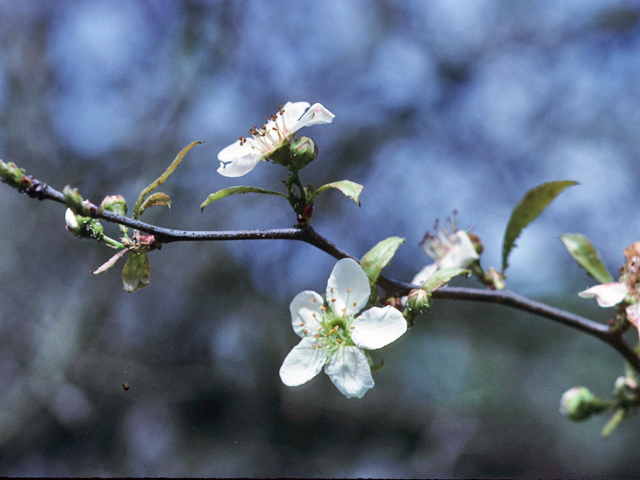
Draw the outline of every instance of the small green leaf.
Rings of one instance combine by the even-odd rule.
[[[190,150],[196,145],[204,143],[200,141],[194,141],[182,149],[170,165],[162,175],[142,191],[134,206],[133,213],[134,211],[133,219],[135,220],[139,219],[141,212],[142,214],[141,207],[144,200],[149,193],[166,181],[179,165],[188,152]]]
[[[260,188],[255,187],[243,186],[237,186],[224,189],[209,195],[206,200],[202,203],[200,207],[202,212],[205,207],[218,200],[235,194],[252,193],[256,193],[268,195],[272,195],[281,196],[288,199],[288,197],[281,193]]]
[[[601,435],[604,438],[608,438],[613,432],[620,424],[624,418],[626,414],[626,410],[622,408],[618,408],[602,430]]]
[[[435,272],[430,278],[426,280],[421,288],[429,292],[432,292],[445,285],[452,279],[457,276],[464,275],[468,275],[471,271],[455,267],[450,268],[442,269]]]
[[[335,182],[323,185],[315,192],[314,199],[322,193],[330,188],[338,189],[346,196],[353,200],[360,207],[360,202],[359,197],[364,188],[363,186],[354,182],[347,180],[343,180],[341,181]]]
[[[171,209],[171,199],[167,194],[163,193],[155,193],[147,198],[144,202],[140,208],[140,216],[147,208],[157,206],[164,206]]]
[[[584,236],[580,234],[564,234],[559,237],[562,242],[569,253],[584,270],[592,277],[602,284],[614,282],[613,278],[604,264],[597,250],[589,240]]]
[[[574,181],[555,181],[541,184],[528,191],[516,206],[512,213],[505,232],[503,247],[502,266],[502,274],[508,266],[508,257],[515,244],[515,241],[525,227],[541,214],[550,203],[565,189],[578,183]]]
[[[363,256],[360,263],[361,267],[367,275],[372,285],[376,283],[381,271],[392,259],[400,245],[406,240],[400,237],[389,237],[375,245],[372,249]]]
[[[122,272],[122,281],[124,290],[130,293],[147,286],[150,284],[150,268],[147,255],[146,253],[138,254],[132,252],[129,256]]]

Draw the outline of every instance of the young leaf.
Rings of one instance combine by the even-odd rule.
[[[167,208],[171,208],[171,201],[170,197],[166,194],[162,193],[155,193],[147,198],[144,202],[140,208],[140,216],[147,208],[155,206],[166,206]]]
[[[457,276],[462,275],[467,275],[471,272],[469,270],[461,269],[457,267],[448,268],[436,271],[433,275],[426,280],[422,286],[422,289],[427,290],[429,293],[445,285],[452,279]]]
[[[360,263],[361,267],[367,275],[372,285],[375,284],[382,269],[390,262],[399,247],[406,239],[398,237],[389,237],[375,245],[372,249],[363,256]]]
[[[515,241],[525,227],[542,213],[547,206],[565,189],[578,183],[574,181],[555,181],[541,184],[528,191],[516,206],[512,213],[506,229],[503,244],[502,267],[502,274],[508,266],[508,257],[515,244]]]
[[[255,187],[243,186],[237,186],[224,189],[209,195],[206,200],[202,203],[200,207],[202,212],[205,207],[218,200],[235,194],[250,193],[257,193],[269,195],[274,195],[281,196],[288,199],[288,197],[281,193],[260,188]]]
[[[354,182],[347,180],[340,181],[323,185],[315,192],[314,199],[329,188],[339,189],[343,194],[351,199],[360,207],[360,202],[359,197],[364,188],[363,186]]]
[[[602,284],[614,282],[613,278],[604,264],[597,250],[589,240],[584,236],[580,234],[564,234],[559,237],[562,242],[569,253],[584,270],[592,277]]]
[[[150,268],[147,255],[146,253],[138,254],[132,252],[129,256],[122,272],[122,281],[124,290],[130,293],[147,286],[150,284]]]
[[[119,251],[97,269],[91,273],[95,274],[100,274],[106,271],[115,265],[115,264],[123,255],[129,251],[128,249],[124,249]]]
[[[175,170],[181,162],[190,149],[199,144],[204,143],[200,141],[194,141],[182,149],[170,165],[162,175],[142,191],[134,206],[133,213],[133,219],[138,220],[142,212],[140,210],[145,197],[152,191],[160,185],[164,183]]]

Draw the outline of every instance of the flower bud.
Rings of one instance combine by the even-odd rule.
[[[486,280],[491,288],[497,290],[502,290],[506,289],[505,276],[494,268],[490,267],[487,271],[486,276]]]
[[[65,201],[65,204],[75,212],[79,214],[83,213],[84,206],[83,205],[83,199],[78,192],[78,190],[67,185],[63,188],[63,193]]]
[[[407,300],[407,307],[412,313],[416,315],[426,313],[432,304],[431,293],[424,289],[414,289],[410,291]]]
[[[108,211],[122,216],[126,215],[127,211],[127,203],[123,196],[119,195],[115,195],[111,196],[108,196],[104,198],[101,204],[101,208]]]
[[[298,170],[302,169],[317,157],[318,153],[318,149],[313,139],[304,136],[302,137],[293,139],[290,143],[290,147],[292,155],[292,165],[293,169]]]
[[[585,420],[596,414],[601,413],[609,408],[609,404],[595,396],[586,387],[574,387],[564,393],[561,398],[560,405],[560,413],[572,420],[577,421]]]
[[[65,221],[67,230],[76,236],[83,238],[89,238],[99,240],[104,236],[104,228],[98,219],[95,219],[75,214],[71,208],[68,208],[65,213]]]
[[[79,235],[80,227],[79,223],[76,218],[76,216],[70,208],[67,208],[65,215],[66,229],[76,236]]]

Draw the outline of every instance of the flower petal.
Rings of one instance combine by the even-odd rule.
[[[309,338],[303,338],[290,352],[285,359],[279,371],[280,377],[283,383],[288,386],[298,386],[307,382],[316,376],[321,370],[326,359],[327,351],[320,348],[313,348],[314,342]]]
[[[640,302],[632,305],[626,308],[627,319],[640,331]]]
[[[421,285],[429,279],[438,269],[438,265],[435,263],[426,266],[417,273],[412,280],[411,283],[417,285]]]
[[[286,135],[293,134],[299,127],[295,129],[292,128],[298,123],[298,121],[302,116],[305,111],[310,105],[308,102],[287,102],[283,107],[284,113],[282,117],[278,115],[279,126],[284,127],[283,130]]]
[[[290,128],[290,133],[295,132],[301,128],[318,124],[330,124],[335,116],[322,105],[320,103],[316,103],[293,125]]]
[[[250,172],[258,163],[261,159],[261,154],[257,153],[251,153],[244,156],[236,158],[229,163],[225,163],[221,162],[220,167],[216,170],[220,174],[227,177],[238,177]]]
[[[290,310],[293,329],[298,336],[305,337],[304,330],[316,330],[320,325],[318,321],[323,315],[321,308],[324,303],[323,299],[318,293],[311,291],[304,291],[295,296],[290,305]],[[317,315],[314,318],[313,314]]]
[[[328,281],[326,295],[327,303],[335,314],[339,316],[347,315],[348,316],[354,315],[364,308],[370,296],[371,290],[368,278],[365,272],[355,260],[348,258],[337,262],[333,269]]]
[[[255,150],[246,142],[242,143],[238,140],[230,145],[226,147],[218,153],[218,160],[225,162],[229,162],[235,160],[235,159],[249,154]]]
[[[371,374],[371,370],[366,356],[363,351],[358,348],[353,346],[347,347],[340,347],[331,358],[324,370],[339,391],[349,398],[353,397],[362,398],[368,389],[373,388],[375,384]]]
[[[466,231],[460,230],[453,234],[450,249],[438,263],[439,268],[442,269],[456,267],[461,268],[465,268],[479,258],[474,246],[469,237]]]
[[[351,337],[356,346],[370,350],[380,348],[385,346],[396,340],[407,331],[407,323],[401,312],[391,306],[387,306],[383,308],[374,307],[366,311],[355,319],[351,333]]]
[[[578,295],[584,298],[591,298],[595,297],[600,307],[611,307],[619,303],[624,299],[628,292],[626,285],[624,283],[616,282],[598,285],[597,285],[581,292]]]

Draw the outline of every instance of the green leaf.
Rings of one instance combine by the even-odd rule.
[[[400,245],[406,240],[400,237],[389,237],[375,245],[372,249],[363,256],[360,262],[361,267],[367,275],[372,285],[376,283],[381,271],[392,259]]]
[[[170,165],[162,175],[142,191],[134,206],[133,213],[134,211],[133,219],[137,220],[142,212],[141,207],[144,200],[148,194],[160,185],[164,183],[175,170],[188,152],[190,150],[196,145],[204,143],[200,141],[194,141],[182,149]]]
[[[150,207],[157,206],[166,206],[167,208],[171,208],[171,199],[167,194],[163,193],[155,193],[147,198],[144,202],[140,208],[140,216],[143,212],[143,211]]]
[[[503,245],[502,268],[502,274],[508,266],[508,257],[515,244],[515,241],[525,227],[541,214],[550,203],[565,189],[578,183],[574,181],[555,181],[541,184],[528,191],[516,206],[512,213],[505,232]]]
[[[452,279],[457,276],[464,275],[468,275],[471,271],[455,267],[443,269],[437,271],[427,280],[426,280],[422,286],[422,289],[432,292],[445,285]]]
[[[202,212],[205,207],[218,200],[235,194],[252,193],[256,193],[268,195],[272,195],[281,196],[287,199],[289,198],[281,193],[260,188],[255,187],[243,186],[237,186],[224,189],[209,195],[206,200],[202,203],[200,207]]]
[[[147,255],[146,253],[138,254],[132,252],[129,256],[122,272],[122,281],[124,290],[130,293],[147,286],[150,284],[150,268]]]
[[[341,181],[335,182],[323,185],[315,192],[314,199],[322,193],[330,188],[338,189],[346,196],[353,200],[360,207],[360,202],[359,197],[364,188],[363,186],[354,182],[347,180],[343,180]]]
[[[613,278],[604,264],[597,250],[589,240],[584,236],[580,234],[564,234],[559,237],[562,242],[569,253],[584,270],[601,284],[614,282]]]

